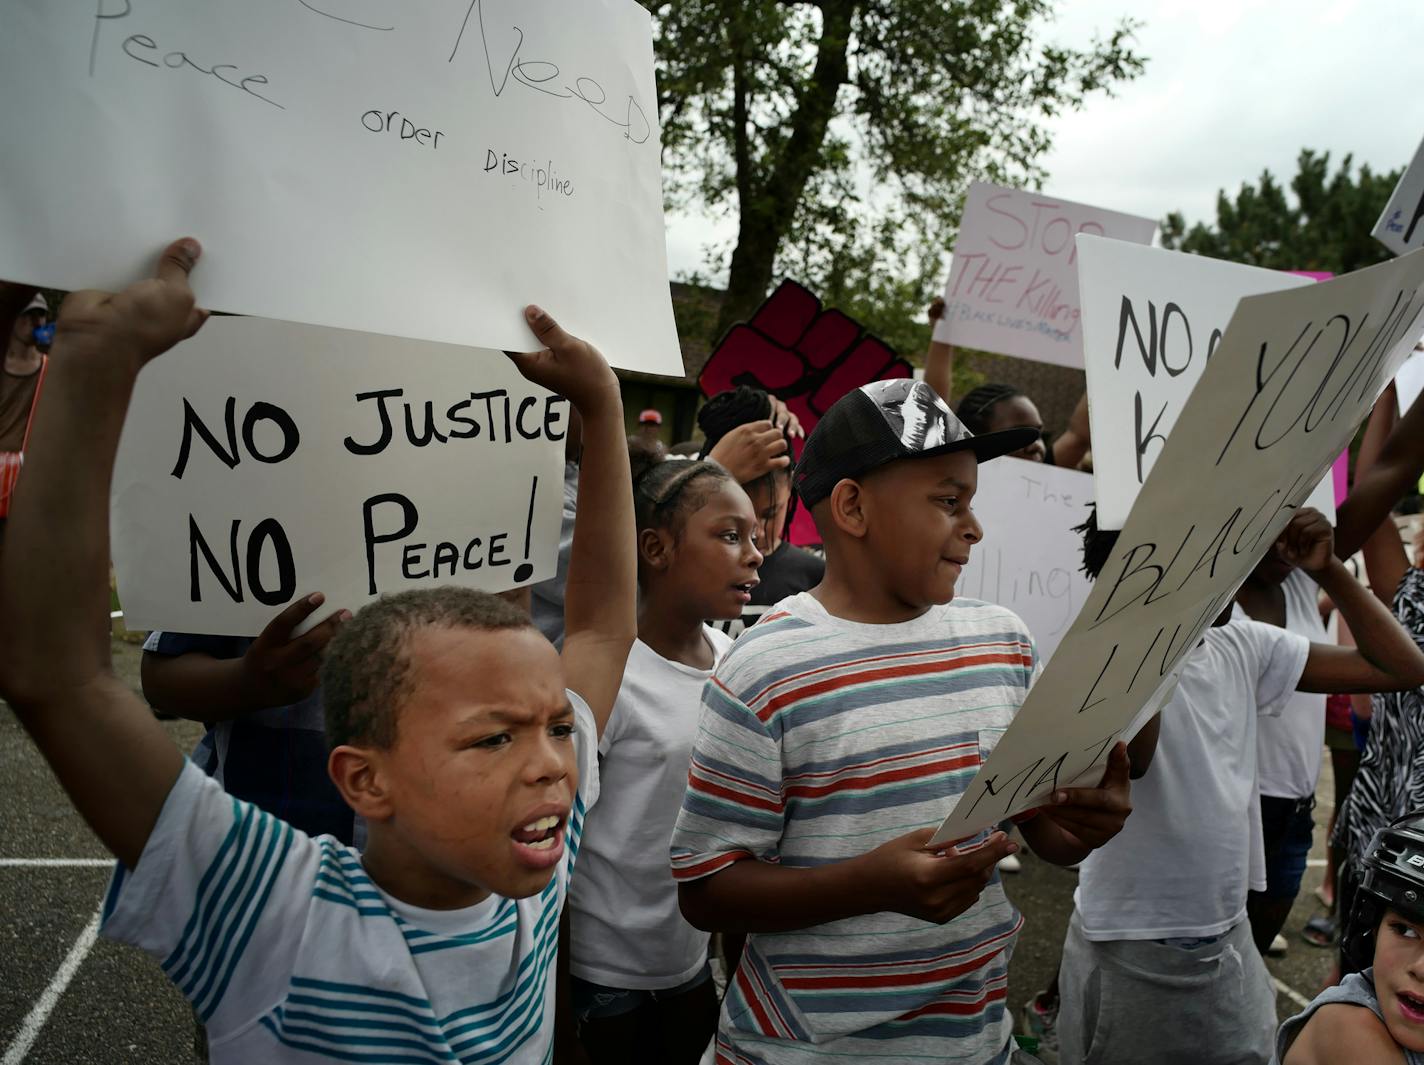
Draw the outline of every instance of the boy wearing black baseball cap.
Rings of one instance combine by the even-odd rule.
[[[796,475],[797,492],[811,510],[826,547],[827,574],[814,590],[786,598],[738,640],[707,684],[685,800],[671,844],[683,915],[703,929],[752,933],[725,1000],[716,1042],[719,1064],[800,1065],[833,1054],[844,1060],[909,1063],[943,1059],[1007,1063],[1013,1052],[1005,1000],[1008,959],[1022,920],[1003,894],[994,866],[1017,847],[998,831],[938,852],[925,849],[935,829],[1012,718],[1036,672],[1032,640],[1020,619],[1003,607],[955,598],[955,583],[983,531],[970,509],[980,462],[1020,449],[1033,430],[1017,429],[975,437],[923,382],[875,381],[843,397],[822,418],[808,440]],[[1028,844],[1049,861],[1071,865],[1116,834],[1129,812],[1127,752],[1119,744],[1100,789],[1069,789],[1022,827]]]

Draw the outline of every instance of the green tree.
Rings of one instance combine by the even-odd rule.
[[[1052,141],[1043,121],[1140,72],[1144,63],[1131,49],[1132,23],[1126,21],[1082,51],[1041,43],[1036,35],[1056,5],[1049,0],[641,0],[654,16],[666,187],[669,205],[735,210],[739,221],[719,329],[748,316],[763,299],[777,273],[790,274],[828,295],[837,288],[867,295],[908,282],[919,309],[933,287],[969,181],[977,178],[1036,187],[1044,177],[1039,161]]]
[[[1223,189],[1218,196],[1215,226],[1196,223],[1188,229],[1181,212],[1173,212],[1163,221],[1163,246],[1262,267],[1347,273],[1388,259],[1393,254],[1369,235],[1400,177],[1400,170],[1377,175],[1365,164],[1352,174],[1352,156],[1346,155],[1335,173],[1330,172],[1330,154],[1304,149],[1298,159],[1298,171],[1290,184],[1291,197],[1267,169],[1255,185],[1243,184],[1233,201]]]

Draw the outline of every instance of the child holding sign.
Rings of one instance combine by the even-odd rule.
[[[1337,692],[1398,690],[1424,679],[1424,654],[1334,555],[1332,529],[1321,513],[1306,508],[1295,514],[1274,548],[1284,562],[1298,567],[1329,593],[1358,639],[1356,649],[1312,642],[1286,629],[1245,619],[1228,606],[1185,659],[1172,702],[1135,737],[1130,748],[1135,773],[1145,771],[1135,788],[1134,814],[1121,835],[1083,862],[1060,969],[1061,1003],[1057,1026],[1061,1061],[1094,1065],[1131,1065],[1148,1060],[1234,1063],[1267,1061],[1276,1020],[1274,989],[1251,935],[1246,913],[1248,889],[1265,885],[1259,807],[1255,801],[1257,716],[1280,713],[1294,691]],[[1084,569],[1095,578],[1112,553],[1118,533],[1098,530],[1094,519],[1085,526]]]
[[[697,729],[697,704],[706,681],[733,641],[705,621],[739,618],[758,582],[760,522],[748,496],[722,467],[712,462],[662,461],[646,447],[633,448],[633,485],[639,549],[639,638],[632,649],[613,713],[600,745],[603,800],[589,815],[579,861],[579,873],[570,894],[572,1000],[583,1044],[596,1065],[654,1058],[664,1065],[697,1065],[716,1026],[717,999],[707,959],[708,936],[682,918],[667,860],[668,845],[687,780],[687,768]]]
[[[631,494],[617,381],[598,353],[533,307],[526,318],[546,350],[514,358],[526,378],[566,395],[584,415],[582,490],[598,497],[577,530],[571,557],[563,659],[519,611],[491,595],[450,588],[386,597],[341,626],[323,665],[331,775],[346,801],[368,822],[369,844],[362,855],[326,837],[312,839],[223,791],[181,756],[148,711],[110,671],[106,627],[108,489],[128,398],[142,365],[203,325],[186,279],[200,252],[193,240],[166,249],[156,277],[115,296],[82,292],[70,297],[61,316],[55,365],[31,444],[34,471],[19,491],[0,568],[0,610],[8,620],[0,661],[0,688],[83,815],[120,862],[104,906],[105,931],[155,954],[207,1026],[213,1062],[478,1058],[496,1052],[505,1063],[543,1063],[550,1055],[553,968],[558,919],[586,811],[597,795],[596,736],[611,710],[635,628]]]
[[[1018,848],[998,832],[936,850],[926,848],[936,828],[1020,705],[1036,669],[1031,638],[1017,616],[999,606],[955,599],[955,581],[983,531],[971,511],[980,462],[1019,449],[1034,438],[1030,429],[974,437],[926,384],[903,380],[875,382],[846,394],[827,411],[806,443],[796,477],[797,492],[811,509],[826,549],[826,578],[816,589],[786,598],[733,646],[706,687],[689,781],[671,846],[683,915],[702,929],[752,933],[724,1003],[717,1040],[718,1063],[802,1064],[813,1058],[863,1062],[1008,1062],[1013,1052],[1005,1001],[1008,957],[1022,922],[997,882],[995,864]],[[1054,805],[1024,824],[1025,839],[1041,856],[1063,865],[1077,862],[1120,830],[1129,812],[1126,750],[1118,745],[1100,788],[1066,790]]]

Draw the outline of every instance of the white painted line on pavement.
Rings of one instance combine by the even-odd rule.
[[[1301,1008],[1307,1008],[1310,1004],[1310,1000],[1286,984],[1278,978],[1272,977],[1272,981],[1275,987],[1278,992],[1285,995],[1288,999]]]
[[[0,868],[97,868],[101,867],[108,868],[114,866],[114,859],[57,859],[39,858],[35,859],[17,858],[0,858]]]
[[[100,923],[101,911],[96,910],[88,924],[81,933],[49,984],[22,1023],[16,1036],[0,1061],[0,1065],[19,1065],[37,1039],[49,1016],[95,943]]]

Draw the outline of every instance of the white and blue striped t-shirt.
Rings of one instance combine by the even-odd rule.
[[[229,794],[189,762],[171,791],[134,873],[117,867],[105,904],[104,932],[154,955],[206,1025],[213,1064],[255,1062],[304,1065],[320,1060],[370,1063],[464,1063],[468,1065],[545,1065],[552,1049],[553,988],[559,919],[587,811],[598,794],[596,725],[584,701],[571,691],[580,779],[567,831],[566,856],[541,894],[516,901],[494,895],[467,909],[434,912],[410,907],[382,891],[364,872],[359,853],[327,836],[312,838]]]

